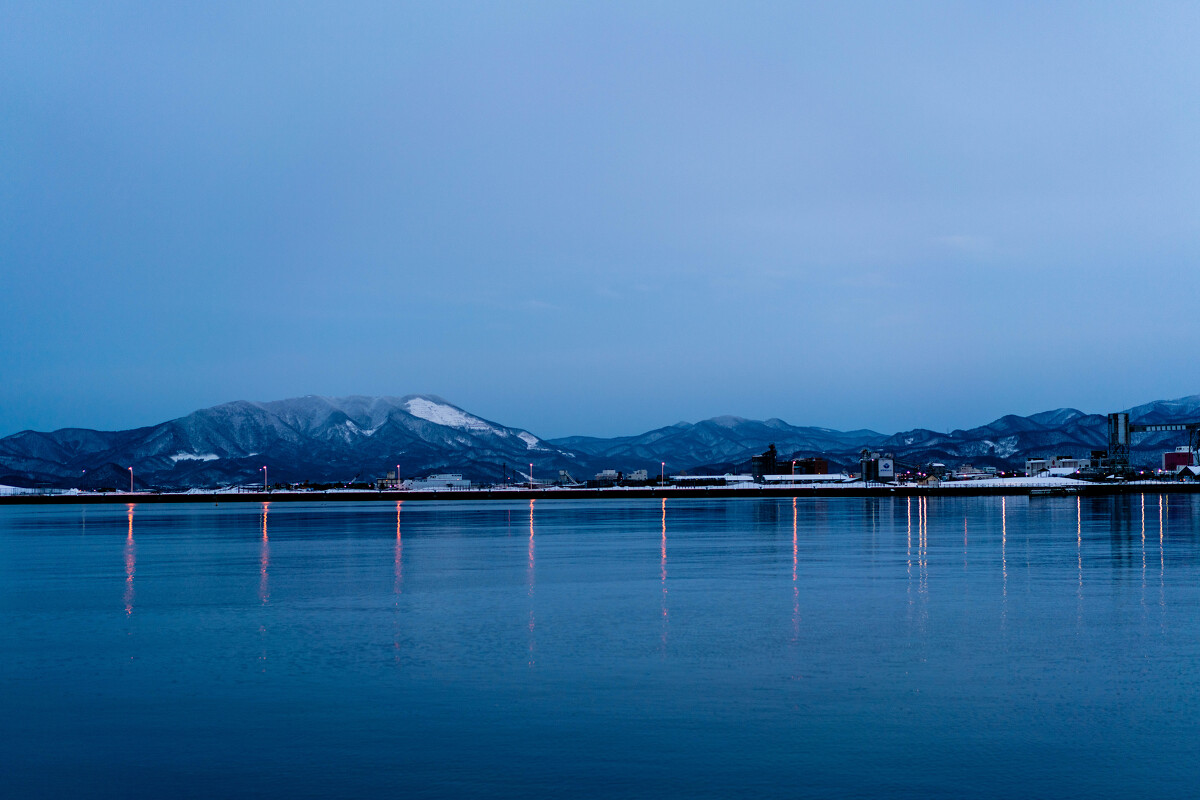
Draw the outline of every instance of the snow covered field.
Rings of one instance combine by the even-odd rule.
[[[0,485],[0,496],[41,495],[49,494],[64,495],[71,495],[80,493],[77,489],[64,490],[60,489],[38,489]]]
[[[1026,477],[996,478],[964,481],[942,482],[939,487],[946,489],[994,488],[1018,487],[1037,488],[1075,488],[1097,485],[1089,482],[1060,476],[1043,476],[1039,477]]]

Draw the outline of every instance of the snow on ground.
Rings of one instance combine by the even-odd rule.
[[[1066,489],[1098,485],[1090,482],[1063,477],[1044,476],[1034,477],[999,478],[956,481],[944,481],[932,488],[969,490],[977,488],[1061,488]],[[795,488],[800,489],[841,490],[851,490],[867,488],[877,489],[901,486],[908,488],[922,488],[916,484],[886,484],[874,482],[850,481],[843,482],[831,481],[817,483],[813,482],[804,483],[797,481]],[[779,484],[761,484],[747,480],[727,483],[727,488],[755,489],[770,488],[784,488]]]
[[[1062,488],[1092,486],[1096,484],[1080,480],[1065,477],[1053,476],[998,478],[961,481],[945,481],[940,484],[941,488],[970,488],[974,487],[989,488],[1018,487],[1043,488]]]
[[[455,428],[496,433],[502,433],[482,420],[452,407],[434,402],[423,398],[415,398],[404,403],[406,411],[412,415],[439,425]]]
[[[177,463],[180,461],[205,461],[218,460],[219,456],[211,453],[205,454],[192,454],[180,452],[169,457],[173,462]]]
[[[48,494],[59,495],[76,495],[80,494],[80,490],[76,489],[40,489],[0,485],[0,496],[35,495],[44,495]]]

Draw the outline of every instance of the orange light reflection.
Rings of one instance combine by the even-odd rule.
[[[261,512],[260,580],[259,593],[260,602],[265,605],[270,598],[269,587],[269,570],[270,558],[268,528],[268,520],[269,502],[263,502]]]
[[[125,611],[127,616],[131,616],[133,609],[134,593],[134,577],[136,565],[136,547],[133,534],[133,523],[135,504],[127,504],[128,533],[124,551],[125,580],[124,597]]]
[[[403,551],[401,531],[401,521],[402,501],[397,501],[396,506],[396,534],[394,554],[394,594],[398,595],[402,593],[403,573],[402,553]]]

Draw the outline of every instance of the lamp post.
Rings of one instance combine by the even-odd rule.
[[[130,475],[130,493],[133,493],[134,489],[134,476],[132,467],[128,467]]]
[[[529,470],[530,483],[530,487],[532,490],[535,486],[535,483],[533,473],[533,463],[529,463],[530,472]]]
[[[394,488],[398,490],[400,485],[399,470],[399,464],[397,464],[396,467]]]
[[[268,492],[268,469],[265,464],[261,469],[264,474],[264,484],[263,488],[264,492]]]
[[[660,486],[665,486],[665,461],[662,461],[660,469]]]

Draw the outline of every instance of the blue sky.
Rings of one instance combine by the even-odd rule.
[[[1066,405],[1099,412],[1200,392],[1194,333],[1200,278],[1200,4],[991,3],[561,4],[0,3],[0,434],[72,426],[112,429],[148,425],[228,400],[320,395],[436,393],[477,414],[544,435],[621,435],[724,413],[840,428],[958,428]]]

